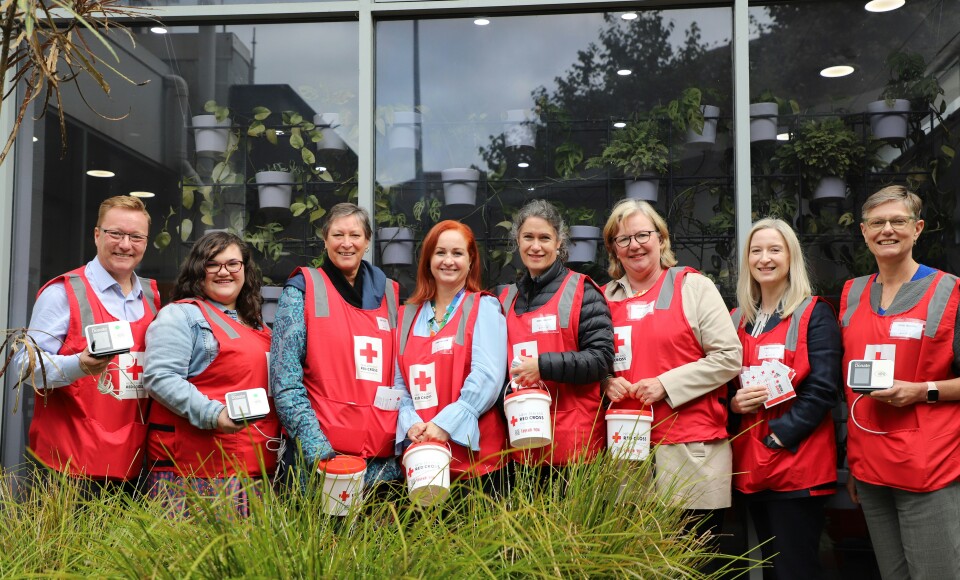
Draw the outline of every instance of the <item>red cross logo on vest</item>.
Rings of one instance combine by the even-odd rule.
[[[622,438],[619,434],[619,432],[615,432],[615,434],[611,437],[615,443],[619,443],[619,442]]]
[[[339,495],[338,497],[344,502],[345,502],[351,497],[349,493],[345,490],[343,490]]]
[[[368,343],[365,349],[361,350],[360,353],[362,356],[366,358],[368,363],[372,362],[377,356],[378,352],[374,349],[372,344]]]
[[[125,369],[125,370],[130,376],[133,381],[137,381],[144,370],[142,366],[140,365],[138,360],[134,357],[133,364]]]
[[[622,339],[619,335],[615,333],[614,335],[615,339],[614,341],[615,345],[615,349],[619,352],[620,348],[626,344],[626,341]]]
[[[520,356],[524,357],[528,357],[532,356],[526,349],[522,349],[520,352]]]
[[[514,416],[512,416],[510,421],[511,425],[515,427],[518,421],[518,419]]]
[[[430,385],[432,381],[429,375],[427,375],[424,371],[420,371],[419,375],[414,380],[415,385],[419,388],[421,392],[425,392]]]

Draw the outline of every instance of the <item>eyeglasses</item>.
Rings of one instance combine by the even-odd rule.
[[[658,232],[654,231],[639,231],[632,235],[625,235],[614,238],[614,241],[617,246],[624,248],[629,247],[631,240],[636,240],[637,243],[642,245],[648,241],[651,235]]]
[[[888,222],[892,228],[899,231],[904,229],[917,218],[912,217],[900,216],[899,217],[887,218],[876,218],[865,221],[864,223],[870,230],[877,231],[882,230]]]
[[[148,239],[148,235],[136,234],[131,234],[116,230],[98,228],[100,231],[108,236],[111,241],[120,242],[127,236],[132,244],[144,244]]]
[[[206,262],[204,266],[206,272],[212,274],[219,274],[222,268],[225,268],[228,273],[237,273],[243,268],[243,262],[238,260],[232,260],[225,263],[212,262]]]

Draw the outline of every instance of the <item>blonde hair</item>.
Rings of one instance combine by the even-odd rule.
[[[136,197],[125,195],[120,195],[108,198],[103,201],[99,207],[97,227],[100,227],[107,212],[112,209],[121,209],[142,212],[146,217],[148,224],[148,228],[151,223],[151,217],[142,200]]]
[[[622,278],[625,272],[616,254],[616,246],[614,241],[622,222],[637,213],[641,213],[650,220],[660,240],[660,268],[668,268],[677,265],[677,259],[672,251],[668,228],[666,222],[652,206],[646,201],[631,199],[623,199],[615,205],[603,229],[603,238],[609,259],[608,274],[615,280]]]
[[[902,202],[911,213],[914,219],[920,219],[922,210],[922,202],[919,196],[912,192],[902,185],[893,185],[881,189],[868,197],[864,203],[861,210],[861,218],[871,210],[883,204],[890,202]]]
[[[789,270],[787,276],[787,285],[780,299],[780,318],[787,318],[798,308],[802,301],[812,295],[812,288],[799,240],[791,226],[782,220],[774,218],[764,218],[755,223],[749,232],[740,264],[737,291],[738,306],[747,324],[751,324],[755,321],[762,296],[759,283],[751,275],[749,260],[751,242],[755,233],[765,229],[772,229],[778,232],[784,240],[786,248],[789,253]]]

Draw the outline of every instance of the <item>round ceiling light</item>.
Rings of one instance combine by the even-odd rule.
[[[638,18],[638,14],[635,12],[627,12],[622,14],[621,15],[621,19],[629,21],[630,20],[634,20]]]
[[[827,78],[835,78],[847,76],[854,72],[854,67],[847,65],[837,65],[825,68],[820,71],[820,75]]]
[[[613,125],[616,128],[624,128],[626,127],[626,123],[622,121],[620,121],[613,123]]]
[[[865,4],[864,9],[870,12],[888,12],[899,8],[905,5],[905,0],[871,0]]]
[[[150,198],[155,197],[155,193],[147,191],[132,191],[128,194],[131,196],[141,198]]]
[[[477,18],[474,20],[474,24],[478,26],[485,26],[490,24],[490,20],[486,18]]]
[[[92,169],[87,171],[86,174],[91,177],[108,178],[114,177],[115,173],[111,171],[107,170]]]

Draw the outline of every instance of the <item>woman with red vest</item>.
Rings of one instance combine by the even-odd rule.
[[[503,414],[493,407],[498,398],[506,371],[506,323],[496,298],[480,291],[481,263],[474,235],[468,227],[456,221],[448,220],[439,223],[428,232],[423,242],[415,290],[405,306],[400,309],[397,368],[394,384],[402,393],[396,441],[450,443],[453,456],[450,467],[453,477],[466,478],[481,477],[489,491],[502,490],[502,485],[489,476],[497,473],[505,464],[506,432]]]
[[[731,454],[726,433],[726,407],[722,388],[740,369],[741,348],[722,297],[711,281],[691,268],[675,267],[677,261],[672,252],[666,223],[649,203],[628,199],[616,204],[604,228],[604,239],[610,260],[609,272],[613,280],[603,288],[613,319],[616,348],[612,375],[603,381],[603,389],[613,408],[653,408],[651,445],[655,445],[656,481],[658,488],[678,494],[681,505],[705,519],[702,528],[720,528],[722,509],[730,505]]]
[[[235,499],[239,513],[248,515],[247,495],[237,475],[257,478],[272,475],[277,463],[276,450],[270,444],[279,442],[279,423],[272,407],[266,417],[250,425],[235,422],[227,415],[226,396],[229,392],[268,387],[268,360],[270,333],[261,320],[261,275],[247,244],[233,233],[215,232],[199,238],[182,265],[173,293],[174,303],[162,309],[146,333],[145,387],[155,402],[149,413],[147,490],[151,497],[162,496],[171,502],[172,511],[181,512],[188,485],[203,497],[224,492]]]
[[[862,394],[847,388],[846,397],[849,408],[847,456],[851,474],[847,487],[853,501],[861,503],[880,570],[884,578],[960,578],[960,403],[960,347],[956,333],[960,298],[957,277],[915,262],[912,251],[924,227],[921,198],[901,186],[889,186],[871,195],[862,206],[861,232],[878,265],[878,273],[848,281],[841,296],[840,321],[844,352],[843,369],[853,360],[893,360],[893,387]]]
[[[332,459],[337,453],[362,457],[367,461],[366,482],[399,481],[401,473],[394,453],[398,410],[390,396],[395,361],[394,340],[400,288],[379,269],[362,259],[369,249],[372,232],[368,211],[348,202],[332,206],[322,227],[326,256],[321,268],[299,268],[288,280],[279,301],[271,349],[271,379],[279,417],[289,439],[285,463],[297,469],[301,484],[315,473],[318,461]]]
[[[528,465],[561,467],[572,463],[592,460],[604,446],[605,436],[600,409],[600,382],[613,360],[612,330],[608,308],[598,287],[588,276],[568,270],[562,263],[567,256],[568,230],[556,208],[545,200],[534,200],[525,205],[515,216],[511,233],[526,271],[516,285],[509,286],[500,297],[506,316],[510,359],[522,361],[509,370],[515,382],[522,387],[532,387],[544,384],[551,395],[551,414],[554,419],[553,446],[515,453],[517,460]],[[544,469],[544,477],[551,476],[556,470]]]
[[[748,236],[738,276],[738,307],[732,314],[743,348],[743,371],[730,405],[735,417],[732,442],[734,466],[733,487],[746,498],[764,557],[773,565],[763,570],[765,579],[812,579],[824,577],[819,561],[819,546],[827,497],[836,491],[836,444],[831,410],[839,401],[841,352],[839,327],[832,307],[813,295],[800,245],[792,228],[780,219],[764,219],[755,223]]]

